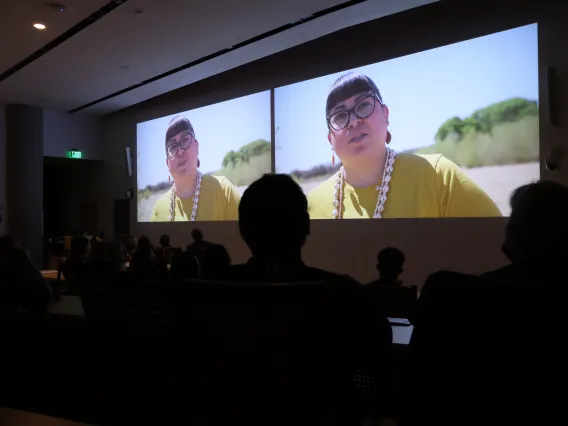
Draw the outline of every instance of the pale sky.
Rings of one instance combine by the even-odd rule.
[[[355,69],[375,81],[390,112],[391,147],[399,151],[430,145],[440,125],[453,116],[466,117],[476,110],[513,97],[520,97],[538,101],[538,52],[537,23],[522,27],[362,67]],[[271,140],[270,91],[259,93],[137,124],[138,188],[168,180],[165,149],[165,134],[169,121],[176,115],[185,116],[192,122],[200,145],[201,171],[205,173],[219,170],[225,154],[257,139]],[[349,70],[275,89],[276,172],[288,173],[295,169],[305,170],[319,164],[330,164],[331,152],[327,137],[327,127],[325,119],[325,104],[328,92],[335,79]]]
[[[390,131],[392,135],[391,145],[397,152],[433,144],[436,132],[445,121],[453,116],[466,117],[478,109],[486,107],[493,103],[516,97],[538,100],[538,51],[537,24],[522,27],[362,67],[355,70],[367,75],[376,83],[389,110]],[[325,118],[325,106],[328,92],[335,79],[349,70],[275,89],[276,161],[276,172],[288,173],[296,169],[305,170],[317,165],[331,163],[331,151],[327,136],[327,126]]]

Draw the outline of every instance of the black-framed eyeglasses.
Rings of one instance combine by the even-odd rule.
[[[382,102],[380,98],[376,93],[372,93],[358,101],[352,108],[339,110],[327,116],[327,121],[329,126],[336,131],[340,131],[347,127],[350,121],[352,112],[357,118],[362,119],[368,118],[374,112],[377,100],[382,107]]]
[[[184,151],[190,148],[194,140],[194,136],[189,132],[187,132],[182,135],[179,142],[169,142],[166,146],[166,150],[167,156],[171,159],[175,158],[181,150]]]

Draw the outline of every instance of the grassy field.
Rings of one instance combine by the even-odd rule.
[[[414,153],[421,154],[439,153],[459,165],[468,168],[525,163],[538,161],[539,151],[539,123],[538,116],[528,116],[514,122],[506,122],[494,126],[490,132],[473,132],[465,134],[459,139],[451,135],[442,141],[439,141],[433,145],[415,150]]]

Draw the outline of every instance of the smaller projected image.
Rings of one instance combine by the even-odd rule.
[[[509,197],[514,188],[539,179],[539,161],[538,47],[537,24],[526,26],[314,79],[275,89],[275,172],[292,174],[308,196],[311,219],[351,218],[486,217],[510,214]]]
[[[237,220],[240,197],[248,185],[266,173],[271,173],[271,121],[270,92],[268,91],[137,124],[137,217],[139,222],[198,221]]]

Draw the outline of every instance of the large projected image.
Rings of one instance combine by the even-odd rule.
[[[508,198],[515,188],[540,178],[539,163],[538,48],[537,25],[533,24],[471,40],[275,89],[275,134],[276,172],[292,174],[308,195],[311,219],[454,217],[487,217],[510,214]]]
[[[248,185],[266,173],[271,173],[271,119],[270,92],[268,91],[137,124],[137,150],[138,222],[237,220],[240,197]]]

